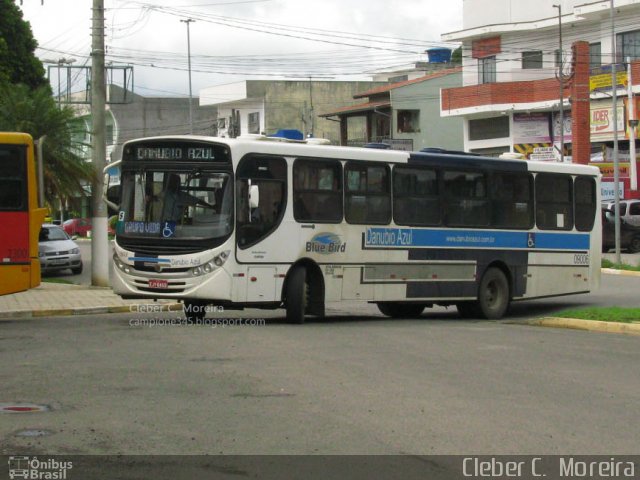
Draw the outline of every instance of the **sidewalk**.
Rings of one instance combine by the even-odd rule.
[[[0,296],[0,320],[5,319],[95,314],[104,313],[114,313],[136,311],[136,306],[142,304],[151,304],[165,310],[180,311],[183,305],[170,301],[123,300],[108,287],[96,287],[42,282],[39,287],[23,292]]]

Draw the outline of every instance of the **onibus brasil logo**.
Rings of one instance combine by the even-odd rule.
[[[39,460],[37,457],[19,456],[10,456],[8,460],[9,474],[10,479],[56,480],[63,480],[67,479],[67,472],[73,468],[72,462],[68,461],[61,461],[54,459]]]
[[[310,252],[322,254],[342,253],[346,251],[346,242],[343,243],[339,235],[328,232],[323,232],[315,235],[310,241],[306,243],[306,252]]]

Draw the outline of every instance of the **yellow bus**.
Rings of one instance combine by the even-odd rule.
[[[38,252],[38,241],[39,233],[46,211],[38,205],[34,143],[32,137],[26,133],[0,132],[0,295],[23,291],[38,286],[41,279]]]

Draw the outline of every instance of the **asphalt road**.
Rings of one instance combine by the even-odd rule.
[[[49,412],[0,415],[0,454],[471,454],[637,454],[640,436],[637,426],[637,407],[640,403],[640,337],[526,326],[516,320],[529,316],[523,308],[508,322],[462,321],[451,311],[439,310],[433,318],[394,321],[378,315],[374,307],[340,306],[352,312],[348,315],[333,309],[331,318],[298,326],[285,324],[282,312],[238,311],[232,317],[267,319],[262,325],[222,326],[223,312],[209,318],[211,326],[168,326],[166,322],[180,318],[178,313],[101,315],[22,320],[0,322],[0,403],[29,402],[51,406]],[[552,303],[532,307],[533,315],[555,309]],[[23,430],[43,431],[42,436],[21,437]]]

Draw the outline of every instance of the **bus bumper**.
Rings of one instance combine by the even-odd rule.
[[[171,299],[197,299],[226,302],[231,301],[232,297],[232,277],[223,267],[217,268],[213,272],[197,276],[168,274],[168,275],[147,273],[143,274],[134,270],[129,275],[114,265],[112,281],[112,288],[115,293],[123,297],[130,298]]]

